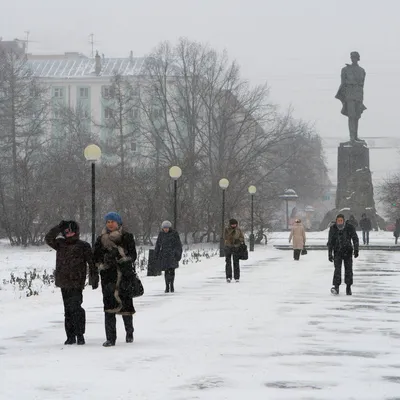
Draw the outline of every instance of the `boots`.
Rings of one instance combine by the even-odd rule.
[[[170,289],[171,293],[174,293],[174,284],[173,280],[170,284]]]
[[[339,293],[339,286],[335,285],[337,286],[333,286],[331,289],[331,293],[334,295],[338,295]]]
[[[68,337],[66,341],[63,343],[66,345],[71,345],[76,343],[76,337],[74,336],[70,336],[72,337]]]
[[[126,343],[133,343],[134,339],[133,338],[133,333],[127,333],[126,336]]]
[[[346,288],[346,295],[352,295],[351,285],[347,285]]]
[[[77,335],[77,344],[80,345],[84,345],[85,343],[84,335]]]
[[[110,347],[115,346],[115,341],[113,341],[107,340],[107,341],[103,343],[103,347]]]
[[[170,291],[170,287],[169,283],[166,283],[166,286],[165,293],[169,293]]]

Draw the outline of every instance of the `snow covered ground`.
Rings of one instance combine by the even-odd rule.
[[[84,293],[84,304],[87,314],[86,346],[64,346],[63,311],[61,296],[58,289],[43,287],[39,296],[23,297],[9,285],[1,285],[2,279],[8,279],[10,271],[21,274],[26,268],[52,271],[56,254],[46,248],[18,250],[0,245],[0,399],[52,399],[174,400],[209,399],[325,400],[400,400],[400,253],[362,252],[355,264],[354,295],[333,297],[329,293],[333,269],[324,251],[310,252],[298,262],[293,262],[291,252],[274,250],[272,244],[287,243],[287,233],[272,235],[268,246],[259,246],[242,265],[242,276],[240,284],[224,282],[224,261],[217,257],[183,266],[177,271],[176,294],[164,294],[163,277],[142,277],[146,295],[136,300],[135,341],[132,345],[124,343],[123,323],[118,316],[119,340],[114,348],[103,348],[104,335],[101,291],[87,288]],[[309,241],[326,241],[326,233],[309,234]],[[390,234],[379,233],[379,241],[392,241]]]

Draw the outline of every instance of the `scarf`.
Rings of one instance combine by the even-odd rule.
[[[101,237],[101,243],[105,249],[110,251],[116,248],[120,254],[121,258],[118,262],[125,261],[129,259],[126,255],[124,250],[122,246],[120,246],[122,239],[123,231],[121,226],[117,231],[110,232],[105,228],[103,229]],[[105,269],[108,267],[103,264],[98,269]]]

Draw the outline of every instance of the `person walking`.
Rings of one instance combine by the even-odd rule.
[[[369,245],[369,234],[372,228],[372,224],[370,219],[369,219],[365,213],[363,213],[359,225],[362,231],[363,243],[365,245]]]
[[[353,250],[354,252],[354,258],[357,258],[359,254],[359,240],[354,226],[349,221],[345,221],[343,213],[337,216],[335,225],[331,226],[329,231],[328,246],[328,258],[330,262],[334,262],[333,286],[331,289],[331,293],[335,295],[339,295],[339,290],[342,280],[341,273],[342,267],[342,263],[344,263],[345,273],[346,295],[352,295],[351,287],[353,284]]]
[[[64,325],[67,338],[64,344],[69,345],[75,344],[84,345],[85,341],[84,335],[86,322],[85,311],[82,306],[83,300],[83,291],[86,279],[88,265],[91,278],[90,281],[93,289],[97,289],[99,281],[93,261],[92,251],[90,244],[84,241],[80,240],[79,224],[73,220],[67,221],[63,220],[56,226],[51,229],[45,236],[45,242],[56,251],[55,285],[61,289],[64,307],[64,312],[65,318]],[[62,237],[58,237],[61,233]]]
[[[305,245],[306,240],[306,236],[305,229],[300,219],[296,219],[292,227],[289,237],[289,243],[293,242],[293,254],[294,260],[299,260],[300,258],[301,253]]]
[[[399,243],[398,242],[398,239],[400,235],[400,218],[397,218],[396,220],[394,232],[393,234],[395,238],[395,244]]]
[[[232,257],[233,259],[233,273],[235,281],[239,283],[240,277],[239,248],[244,242],[244,236],[242,231],[238,226],[238,221],[235,219],[229,219],[229,226],[225,228],[224,234],[225,252],[225,259],[226,263],[225,267],[226,277],[227,282],[230,283],[232,279]]]
[[[122,316],[126,333],[126,343],[132,343],[134,330],[133,323],[133,316],[135,312],[132,298],[132,294],[137,254],[133,235],[125,230],[122,225],[122,218],[117,212],[110,212],[104,216],[105,223],[105,227],[96,241],[94,251],[94,260],[100,273],[105,317],[105,326],[106,340],[103,344],[104,348],[114,346],[117,338],[116,321],[117,314]]]
[[[164,221],[161,225],[162,230],[160,232],[158,236],[155,248],[155,257],[160,262],[161,270],[164,271],[165,281],[166,286],[165,293],[174,293],[175,269],[179,267],[179,262],[182,256],[182,245],[179,234],[176,230],[172,229],[172,225],[170,221]]]
[[[350,215],[350,216],[347,222],[352,224],[357,232],[359,225],[354,215]]]

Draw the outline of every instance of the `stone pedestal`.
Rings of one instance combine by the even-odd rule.
[[[338,178],[336,200],[336,208],[328,212],[321,224],[321,230],[325,230],[334,219],[338,213],[344,214],[347,220],[351,214],[359,221],[363,213],[366,213],[371,220],[374,229],[385,229],[385,223],[383,219],[377,215],[375,207],[373,187],[371,173],[369,166],[369,150],[365,141],[361,141],[340,143],[338,150]]]

